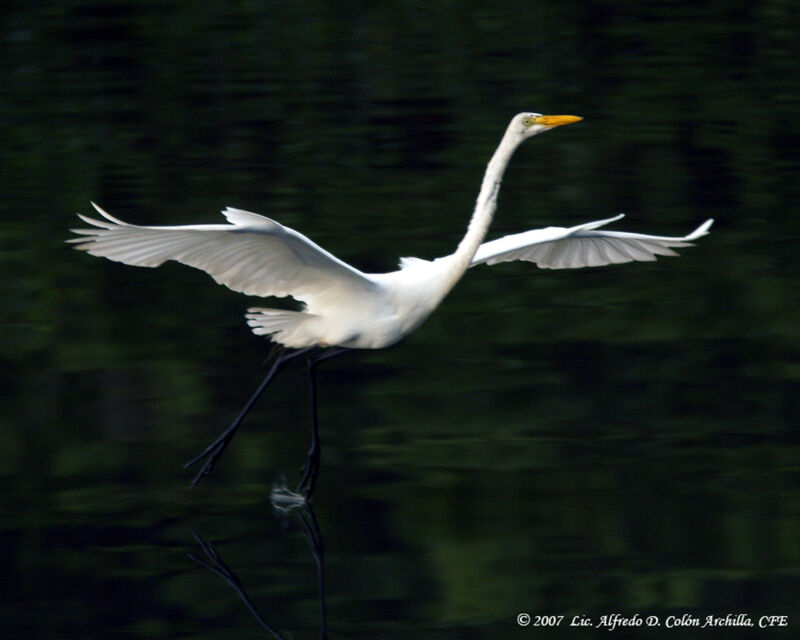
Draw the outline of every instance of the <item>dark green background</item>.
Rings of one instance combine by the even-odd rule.
[[[314,565],[295,521],[283,522],[270,511],[267,492],[282,472],[293,483],[307,447],[308,405],[301,366],[272,386],[209,480],[190,492],[182,465],[232,418],[262,374],[270,343],[249,333],[241,314],[254,301],[217,286],[204,274],[171,263],[157,270],[133,269],[72,251],[62,242],[91,198],[125,220],[156,225],[220,221],[219,209],[229,205],[261,212],[302,231],[340,257],[365,270],[390,270],[402,254],[430,258],[451,252],[464,230],[486,163],[511,115],[522,110],[583,115],[586,121],[526,142],[508,169],[491,237],[541,226],[573,224],[627,212],[622,229],[680,236],[714,216],[713,233],[677,258],[583,271],[541,271],[524,262],[474,269],[419,331],[391,350],[352,354],[322,366],[320,396],[324,466],[315,503],[327,550],[329,624],[333,638],[458,638],[607,637],[608,631],[519,629],[516,614],[714,614],[789,614],[792,636],[800,630],[800,354],[798,4],[788,0],[694,2],[495,2],[4,2],[0,26],[0,275],[3,285],[1,340],[0,536],[6,570],[0,591],[0,630],[5,638],[260,638],[261,630],[228,586],[184,557],[196,548],[189,529],[215,542],[267,620],[282,632],[313,638],[318,622]],[[687,637],[685,630],[615,631],[614,637]],[[742,629],[698,632],[698,637],[749,637]]]

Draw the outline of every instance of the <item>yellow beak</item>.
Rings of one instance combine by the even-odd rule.
[[[568,115],[542,115],[535,119],[536,124],[553,127],[565,125],[581,121],[583,118],[578,116]]]

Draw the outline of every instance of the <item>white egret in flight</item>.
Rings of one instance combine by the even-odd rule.
[[[708,220],[686,237],[668,237],[604,230],[604,226],[623,215],[570,227],[549,227],[511,235],[482,244],[494,214],[503,173],[516,147],[529,137],[583,119],[576,116],[551,116],[522,112],[512,119],[487,167],[466,234],[452,254],[431,261],[415,258],[401,258],[398,271],[378,274],[364,273],[335,257],[298,232],[260,215],[229,207],[222,212],[228,224],[165,226],[137,226],[119,220],[92,203],[103,220],[80,216],[91,227],[72,230],[81,237],[71,239],[77,249],[132,266],[157,267],[169,259],[206,271],[215,281],[243,294],[264,297],[291,297],[304,303],[301,311],[251,307],[245,317],[253,332],[294,350],[279,356],[269,373],[232,425],[187,466],[207,458],[192,484],[208,473],[229,443],[245,415],[268,383],[290,359],[309,353],[309,368],[312,393],[312,441],[297,493],[306,498],[313,490],[320,457],[314,379],[317,363],[346,349],[376,349],[390,346],[420,326],[471,266],[517,260],[531,261],[541,268],[556,269],[590,267],[633,261],[652,261],[659,255],[677,255],[673,250],[707,234],[713,220]],[[320,352],[317,348],[334,348]]]

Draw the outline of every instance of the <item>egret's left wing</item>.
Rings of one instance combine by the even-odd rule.
[[[140,226],[127,223],[112,216],[93,203],[102,220],[79,216],[91,226],[72,230],[80,236],[69,240],[77,248],[92,254],[133,266],[156,267],[170,259],[207,272],[216,282],[248,295],[285,297],[290,296],[307,303],[310,312],[332,300],[342,300],[360,296],[375,290],[376,284],[370,277],[332,255],[298,232],[261,215],[237,209],[227,208],[223,212],[229,224],[165,226]]]
[[[534,262],[540,268],[557,269],[591,267],[635,261],[654,261],[658,255],[677,256],[673,248],[691,246],[691,242],[707,234],[714,219],[709,219],[689,235],[682,237],[670,237],[602,230],[598,228],[625,216],[621,214],[612,218],[588,223],[569,228],[559,227],[549,227],[507,236],[480,245],[469,266],[519,260]]]

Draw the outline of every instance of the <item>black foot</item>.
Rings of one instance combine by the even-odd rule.
[[[202,452],[197,456],[183,465],[183,468],[187,468],[197,463],[206,458],[208,458],[191,482],[189,487],[194,487],[203,477],[210,474],[217,460],[221,457],[233,436],[235,431],[226,430],[220,437],[211,444]]]

